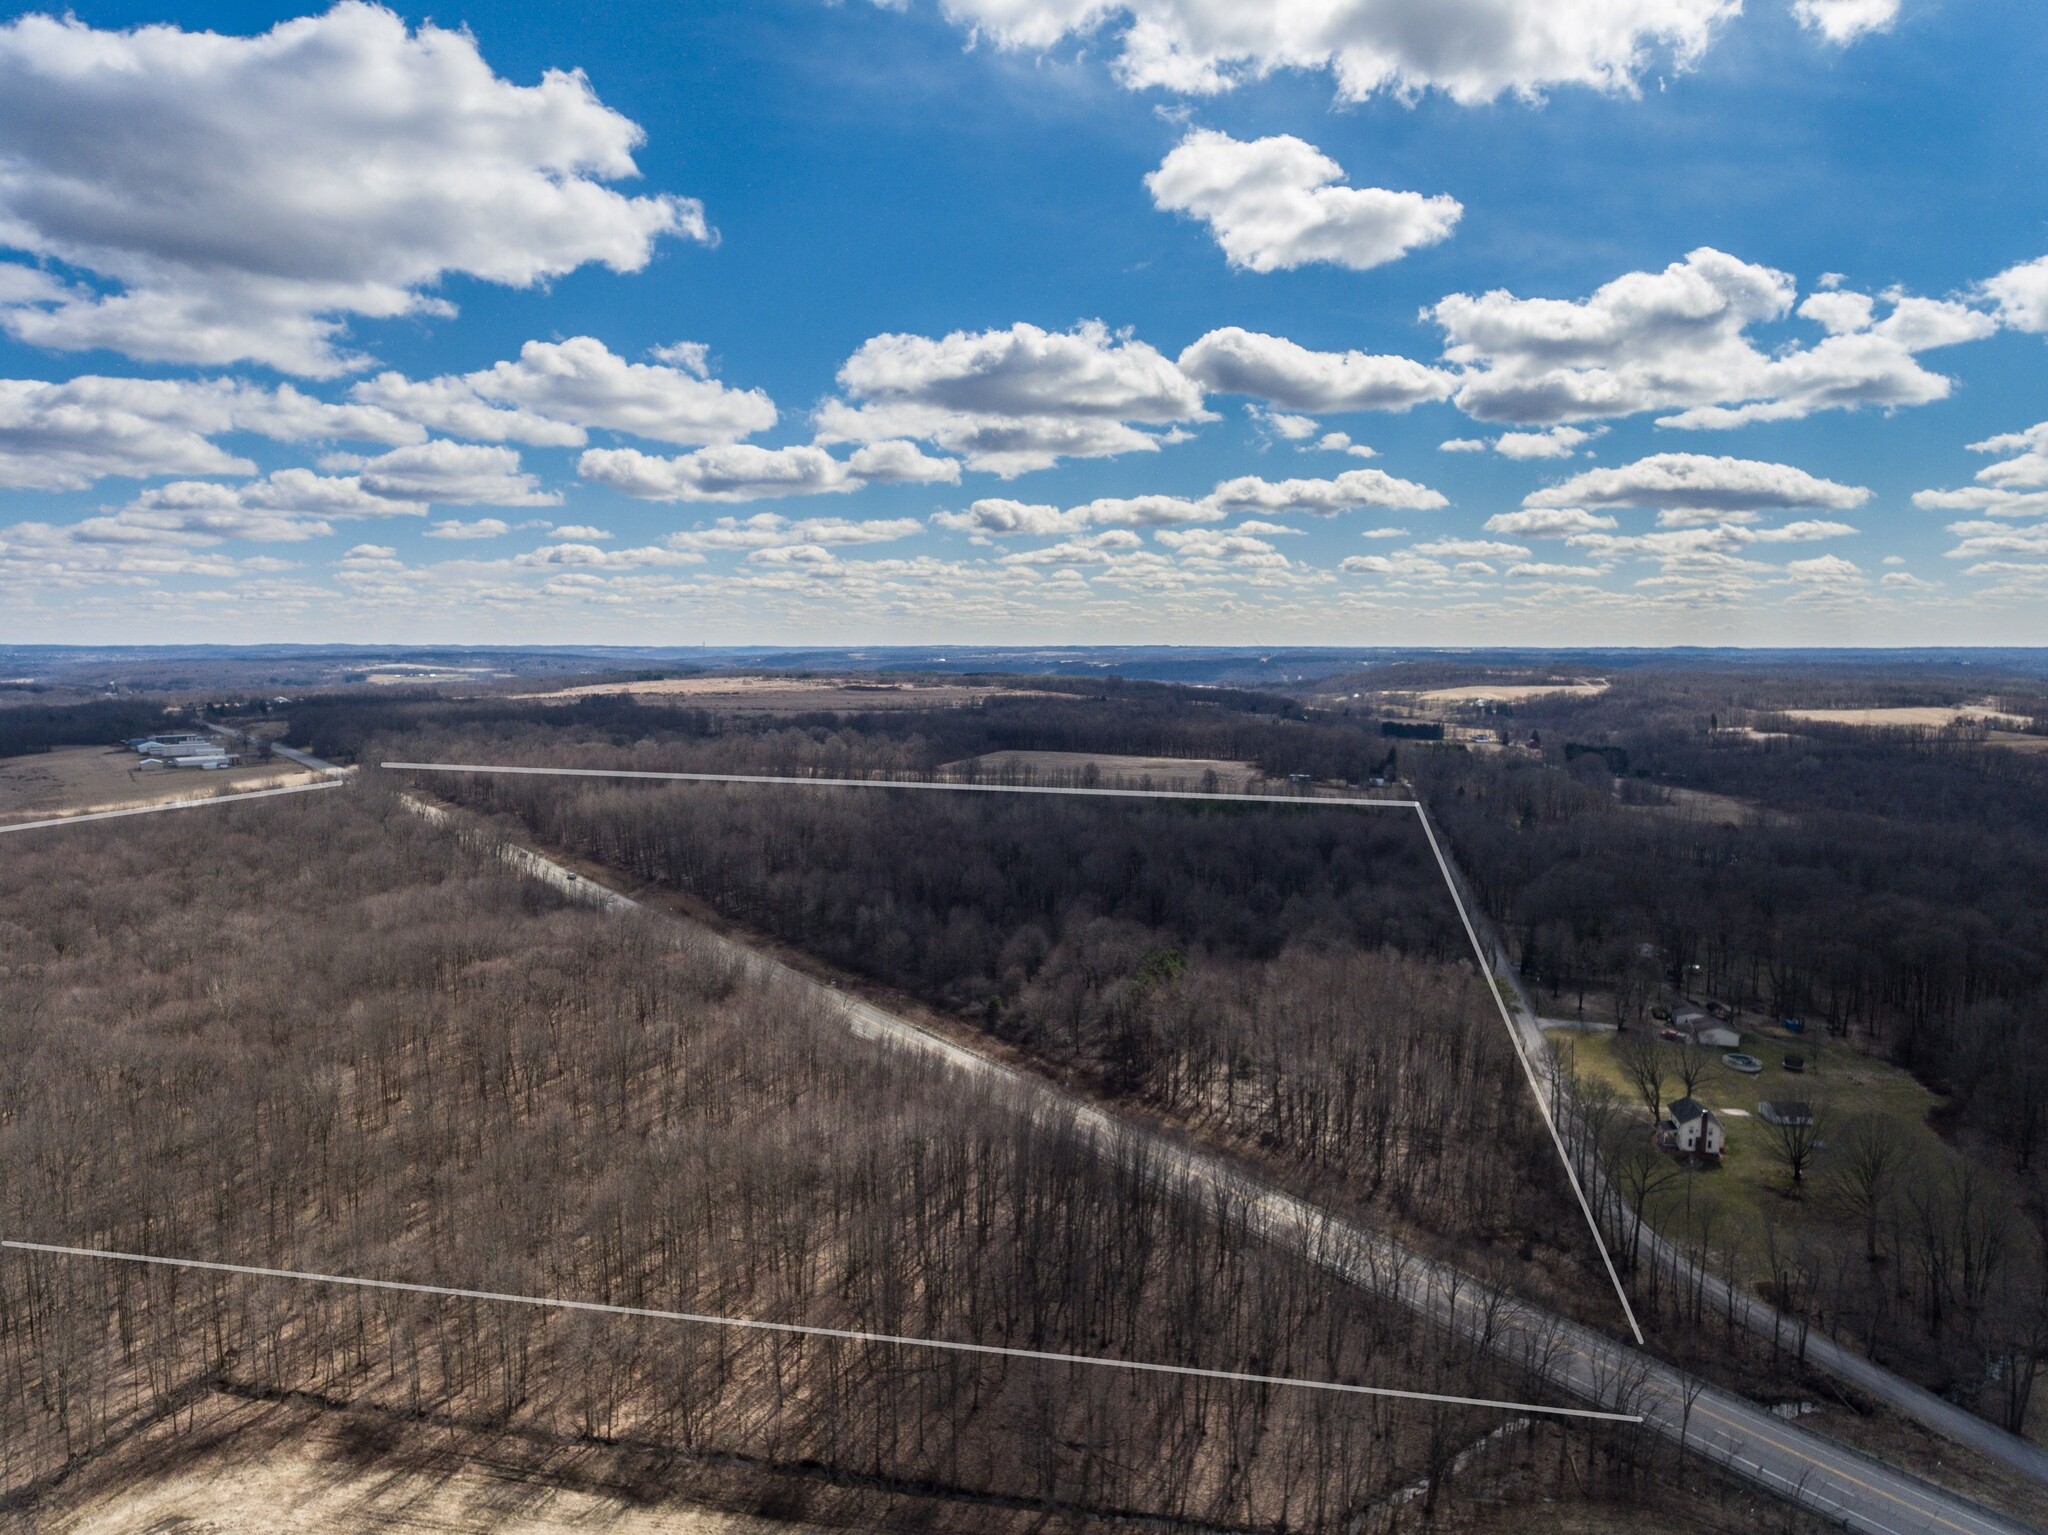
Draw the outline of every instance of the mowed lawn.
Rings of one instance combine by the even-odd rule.
[[[1828,1193],[1830,1153],[1827,1129],[1858,1115],[1879,1116],[1914,1153],[1939,1161],[1960,1158],[1929,1126],[1928,1118],[1944,1101],[1902,1069],[1840,1040],[1787,1034],[1779,1028],[1743,1028],[1741,1049],[1766,1063],[1761,1076],[1746,1075],[1722,1065],[1718,1050],[1696,1095],[1721,1117],[1728,1138],[1720,1166],[1702,1166],[1690,1183],[1693,1203],[1710,1196],[1728,1216],[1759,1232],[1767,1221],[1836,1223],[1843,1217]],[[1801,1192],[1795,1197],[1784,1163],[1774,1152],[1777,1131],[1755,1115],[1758,1102],[1800,1099],[1824,1106],[1823,1145],[1812,1158]],[[1607,1083],[1647,1137],[1650,1123],[1635,1085],[1616,1054],[1618,1035],[1552,1035],[1560,1060],[1571,1059],[1582,1078]],[[1672,1235],[1686,1224],[1687,1180],[1678,1180],[1649,1208],[1653,1224]],[[1782,1069],[1786,1054],[1804,1055],[1807,1070],[1797,1074]],[[1665,1104],[1684,1094],[1675,1071],[1665,1083]],[[1753,1273],[1761,1269],[1760,1243],[1744,1241]]]

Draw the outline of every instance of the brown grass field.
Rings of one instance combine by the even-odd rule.
[[[138,770],[136,754],[120,748],[78,747],[0,761],[0,823],[208,797],[232,790],[282,786],[309,781],[317,775],[284,761],[211,771],[192,769]]]

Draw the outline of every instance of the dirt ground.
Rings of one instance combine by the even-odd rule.
[[[0,1513],[0,1535],[317,1535],[332,1531],[375,1531],[390,1535],[815,1535],[850,1528],[974,1530],[993,1535],[1084,1535],[1148,1524],[1155,1530],[1220,1535],[1212,1526],[1089,1516],[1076,1510],[1002,1510],[936,1493],[904,1498],[881,1524],[850,1522],[833,1489],[815,1477],[668,1459],[647,1460],[621,1448],[521,1442],[480,1430],[424,1421],[410,1424],[308,1403],[262,1403],[215,1395],[91,1463],[32,1506]],[[1507,1535],[1534,1527],[1561,1535],[1636,1535],[1649,1527],[1675,1535],[1730,1535],[1762,1528],[1807,1529],[1772,1502],[1695,1472],[1669,1482],[1661,1466],[1640,1493],[1597,1501],[1557,1500],[1543,1466],[1524,1466],[1522,1476],[1466,1478],[1433,1523],[1447,1535]],[[733,1512],[660,1490],[663,1483],[689,1485],[701,1476],[705,1494],[731,1505],[788,1506],[790,1518]],[[807,1506],[816,1522],[791,1522]]]
[[[1028,771],[1042,778],[1080,774],[1093,764],[1106,784],[1150,779],[1155,785],[1198,787],[1206,772],[1214,771],[1220,788],[1236,790],[1263,777],[1254,764],[1236,760],[1179,758],[1077,752],[1020,750],[999,752],[944,765],[941,771],[957,774],[971,763],[985,776]]]
[[[613,1484],[619,1471],[598,1454],[563,1454],[467,1431],[398,1424],[359,1413],[292,1404],[250,1402],[222,1396],[203,1400],[176,1424],[159,1423],[13,1517],[0,1512],[0,1535],[322,1535],[331,1531],[378,1531],[390,1535],[747,1535],[802,1535],[812,1527],[734,1513]]]
[[[736,1535],[803,1529],[684,1505],[642,1506],[602,1494],[508,1480],[474,1464],[446,1473],[393,1471],[362,1475],[316,1447],[294,1445],[257,1459],[212,1458],[131,1488],[111,1490],[72,1513],[42,1524],[43,1535],[322,1535],[329,1531],[374,1530],[396,1535],[545,1535],[576,1531],[604,1532],[608,1535]]]
[[[136,754],[121,748],[82,747],[61,749],[37,755],[0,760],[0,823],[70,813],[153,804],[256,787],[277,787],[311,780],[316,775],[287,762],[260,763],[238,768],[216,770],[182,769],[138,770]]]
[[[861,678],[710,676],[584,685],[516,697],[544,701],[569,701],[588,696],[626,695],[728,710],[785,713],[820,711],[854,712],[880,709],[958,707],[991,697],[1043,696],[1041,690],[972,684],[879,681]]]

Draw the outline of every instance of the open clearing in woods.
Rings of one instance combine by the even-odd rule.
[[[164,803],[182,799],[211,797],[224,791],[276,787],[311,781],[318,775],[287,762],[259,763],[232,769],[138,769],[136,754],[121,748],[80,747],[0,760],[0,823],[63,814]]]

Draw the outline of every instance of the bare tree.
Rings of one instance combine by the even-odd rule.
[[[1649,1033],[1626,1032],[1616,1035],[1614,1055],[1653,1121],[1661,1116],[1664,1106],[1664,1088],[1671,1063],[1661,1041]]]
[[[1826,1190],[1834,1201],[1862,1227],[1866,1260],[1874,1265],[1880,1260],[1879,1239],[1884,1209],[1893,1196],[1911,1154],[1901,1126],[1887,1116],[1865,1113],[1848,1116],[1834,1131]]]
[[[1671,1051],[1669,1057],[1672,1068],[1680,1080],[1685,1096],[1694,1097],[1715,1059],[1715,1052],[1700,1044],[1696,1037],[1689,1036]]]
[[[1794,1192],[1803,1191],[1806,1176],[1824,1145],[1828,1118],[1827,1106],[1824,1101],[1813,1100],[1804,1102],[1780,1104],[1764,1122],[1767,1132],[1766,1147],[1773,1160],[1785,1171]]]

